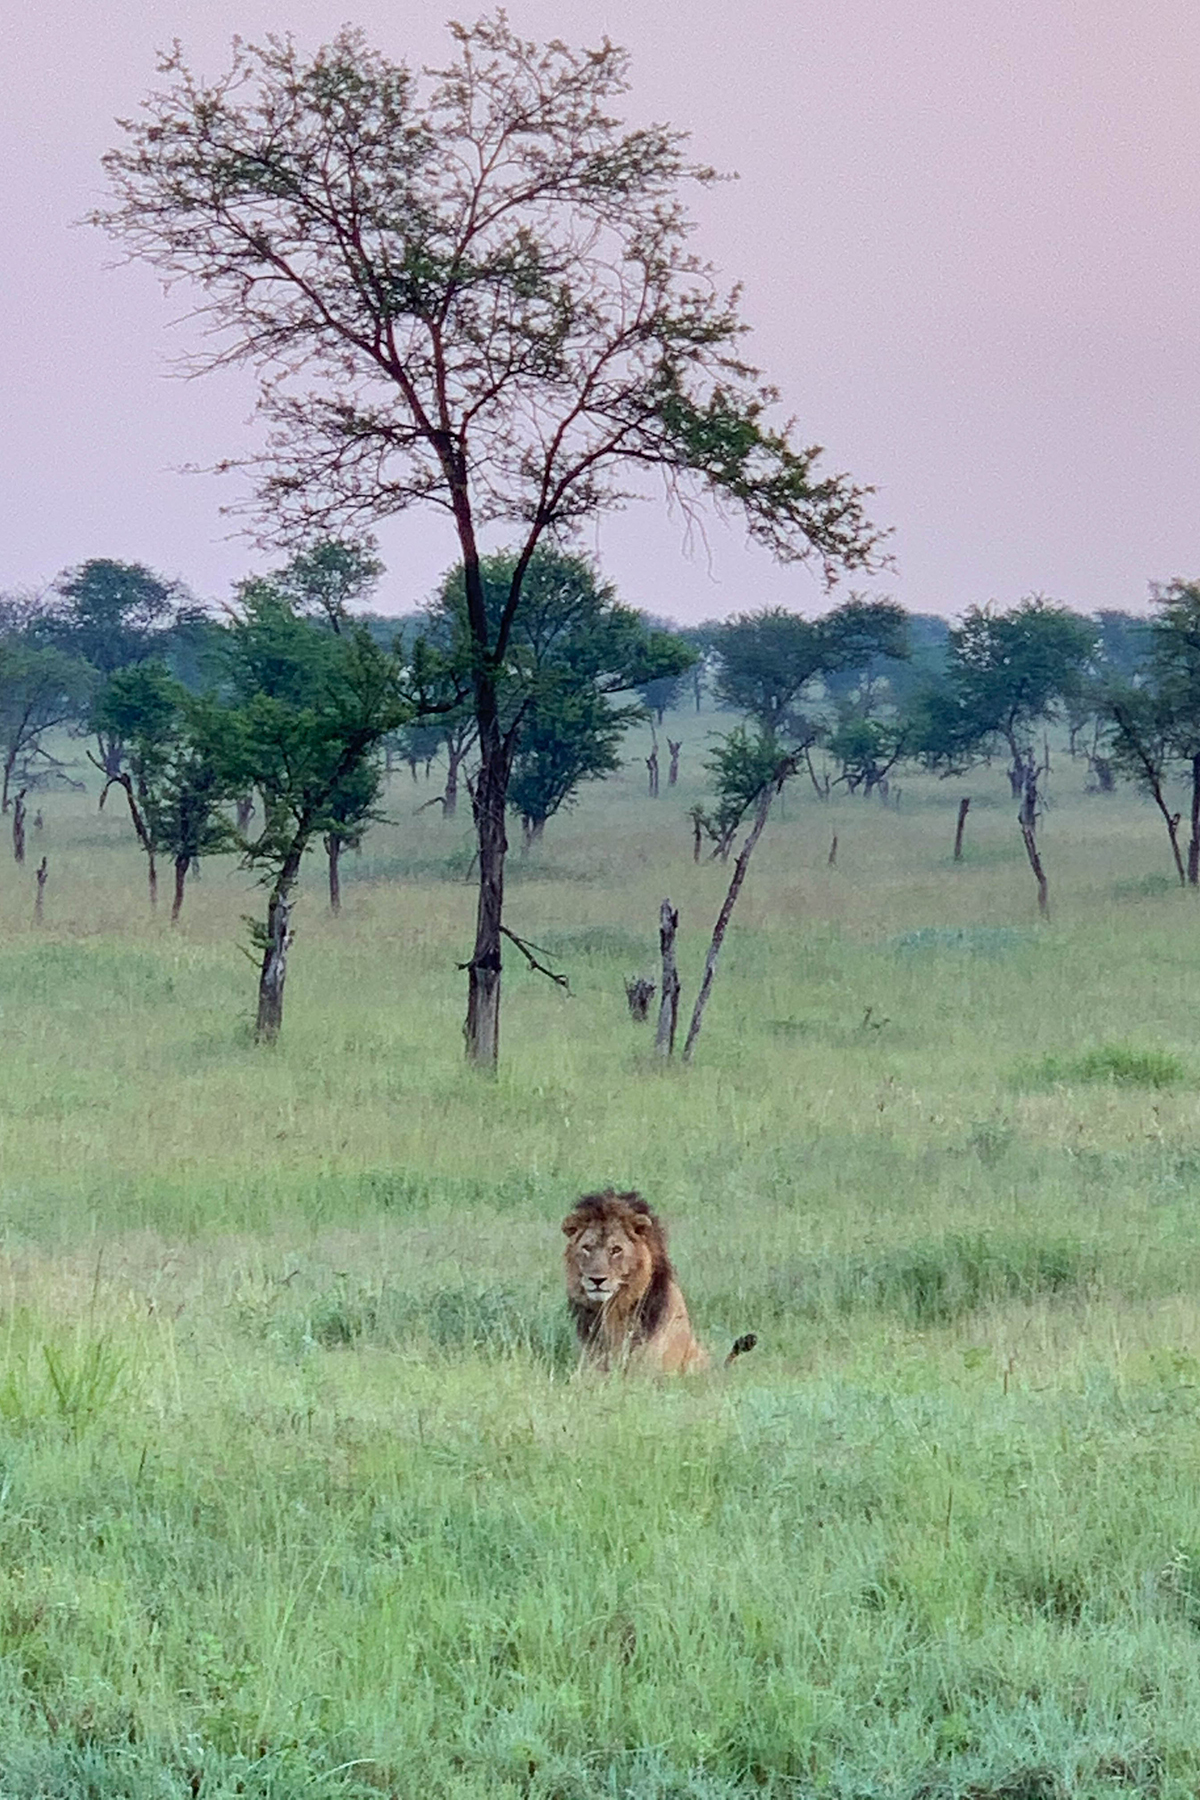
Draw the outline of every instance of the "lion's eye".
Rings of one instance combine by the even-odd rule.
[[[622,1246],[618,1245],[614,1245],[610,1247],[610,1255],[614,1258],[619,1258],[623,1253]]]

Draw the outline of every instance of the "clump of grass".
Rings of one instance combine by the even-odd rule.
[[[571,1367],[576,1353],[569,1318],[560,1301],[551,1307],[507,1287],[445,1287],[422,1292],[386,1287],[372,1291],[343,1282],[316,1297],[304,1310],[276,1323],[276,1330],[298,1341],[330,1350],[363,1346],[438,1352],[452,1356],[475,1354],[490,1356],[519,1354],[554,1368]]]
[[[851,1259],[834,1275],[833,1294],[835,1308],[843,1313],[865,1308],[895,1313],[916,1326],[947,1324],[995,1301],[1061,1295],[1084,1288],[1092,1274],[1091,1261],[1080,1245],[1069,1241],[1016,1240],[1007,1242],[987,1238],[950,1235],[937,1242],[902,1247],[872,1259]]]
[[[1157,1048],[1144,1048],[1122,1043],[1095,1046],[1075,1055],[1048,1054],[1037,1063],[1018,1072],[1018,1085],[1035,1088],[1069,1084],[1103,1084],[1161,1089],[1182,1085],[1189,1078],[1183,1059],[1172,1052]]]

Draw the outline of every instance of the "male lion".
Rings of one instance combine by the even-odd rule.
[[[644,1199],[637,1192],[617,1193],[611,1189],[583,1196],[562,1224],[568,1240],[564,1255],[568,1300],[582,1347],[583,1361],[606,1370],[638,1368],[666,1373],[699,1371],[710,1366],[710,1357],[696,1338],[667,1253],[665,1229]],[[736,1340],[725,1364],[755,1345],[755,1334],[746,1334]]]

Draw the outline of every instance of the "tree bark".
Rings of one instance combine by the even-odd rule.
[[[953,861],[958,862],[962,860],[962,847],[965,824],[971,801],[970,795],[960,798],[954,843]]]
[[[781,774],[764,789],[758,801],[754,822],[736,861],[731,883],[717,921],[706,959],[704,974],[696,1001],[683,1052],[683,1061],[690,1061],[701,1026],[702,1018],[712,985],[717,961],[734,905],[743,882],[750,857],[765,826],[774,797],[781,788],[786,775]],[[791,768],[796,765],[793,757]]]
[[[667,739],[670,756],[668,775],[668,787],[677,785],[678,775],[679,757],[683,742]]]
[[[1192,756],[1192,785],[1190,819],[1191,833],[1188,850],[1187,873],[1188,885],[1195,886],[1200,885],[1200,754]]]
[[[672,908],[670,900],[664,899],[660,907],[660,947],[662,963],[662,979],[660,1009],[657,1026],[655,1048],[660,1056],[668,1058],[673,1054],[677,1024],[680,989],[680,981],[676,967],[674,946],[679,920],[678,911]]]
[[[324,843],[328,860],[329,903],[331,912],[337,915],[340,911],[340,857],[342,846],[341,839],[333,834],[325,836]]]
[[[288,900],[278,893],[273,893],[269,904],[267,930],[260,976],[255,1037],[257,1042],[273,1043],[277,1038],[282,1024],[287,955],[291,945],[290,908]]]
[[[1021,809],[1018,815],[1018,820],[1030,865],[1037,881],[1039,914],[1044,918],[1048,918],[1048,883],[1036,844],[1037,790],[1037,770],[1031,758],[1026,768]]]
[[[506,759],[496,711],[494,685],[488,677],[478,683],[485,691],[476,698],[481,717],[479,737],[481,760],[474,798],[479,862],[479,882],[475,944],[468,968],[468,1006],[465,1033],[467,1059],[478,1067],[494,1071],[498,1063],[502,960],[501,955],[504,867],[508,846],[506,831]]]
[[[190,855],[179,855],[174,858],[174,888],[170,918],[172,926],[178,922],[184,898],[186,880],[192,860]]]
[[[25,820],[26,820],[25,790],[23,788],[16,796],[13,806],[12,833],[13,852],[15,861],[19,864],[23,864],[25,858],[26,840]]]
[[[40,925],[43,921],[44,893],[48,872],[47,859],[44,855],[36,872],[36,889],[34,911],[34,923]]]

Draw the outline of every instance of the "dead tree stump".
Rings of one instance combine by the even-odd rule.
[[[677,785],[679,757],[682,746],[682,741],[673,741],[668,737],[667,741],[670,754],[670,760],[668,774],[668,787]]]
[[[641,977],[625,980],[625,988],[630,1015],[635,1022],[642,1023],[647,1021],[651,1003],[657,990],[656,984]]]
[[[953,860],[957,862],[962,860],[962,847],[965,824],[971,801],[970,796],[965,796],[960,799],[954,843]]]
[[[26,809],[24,795],[26,790],[22,789],[16,795],[13,806],[12,833],[13,852],[16,863],[21,864],[25,861],[26,839]]]
[[[645,760],[648,773],[648,789],[649,797],[659,797],[659,767],[657,746]]]
[[[1048,918],[1048,883],[1036,844],[1036,828],[1038,813],[1037,781],[1039,771],[1031,760],[1027,765],[1021,805],[1018,820],[1030,865],[1037,883],[1039,915],[1044,918]]]
[[[47,859],[44,855],[36,872],[36,890],[34,908],[34,921],[37,926],[43,922],[44,894],[48,871]]]
[[[660,947],[662,963],[661,998],[655,1045],[658,1055],[669,1058],[673,1054],[678,1016],[680,985],[675,959],[675,937],[679,921],[678,911],[673,909],[669,899],[664,899],[660,908]]]

